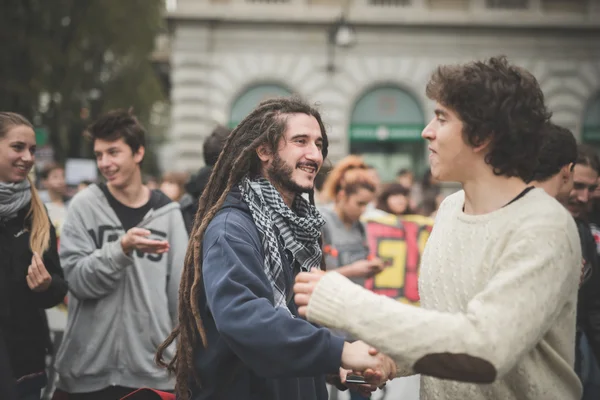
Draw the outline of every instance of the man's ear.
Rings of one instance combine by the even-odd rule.
[[[562,167],[560,171],[560,174],[562,182],[567,183],[570,178],[573,172],[572,167],[573,164],[571,163]]]
[[[140,146],[137,151],[133,154],[134,162],[135,160],[136,164],[140,164],[142,161],[144,157],[145,153],[145,148],[144,146]]]
[[[483,140],[479,145],[473,147],[473,151],[477,153],[480,152],[485,152],[489,145],[490,145],[492,138],[491,134],[487,139]]]
[[[261,161],[267,163],[272,159],[272,155],[270,149],[269,150],[267,143],[260,145],[256,150],[257,155]]]

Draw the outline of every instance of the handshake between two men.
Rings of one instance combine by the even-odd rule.
[[[345,342],[343,349],[340,372],[340,379],[342,384],[361,393],[364,396],[368,397],[374,391],[384,386],[387,381],[396,377],[396,365],[392,359],[361,341],[357,341],[352,343]],[[346,379],[350,375],[358,375],[364,377],[365,384],[360,384],[347,382]]]
[[[378,388],[383,387],[387,381],[396,378],[396,363],[390,358],[376,349],[361,341],[351,343],[346,342],[343,349],[340,372],[340,378],[342,383],[346,386],[358,391],[363,395],[368,396]],[[299,307],[299,314],[303,317],[309,319],[307,314],[308,306],[313,291],[325,272],[313,270],[311,273],[302,273],[298,275],[294,286],[295,296],[295,301]],[[363,376],[365,384],[346,383],[346,378],[349,374]]]

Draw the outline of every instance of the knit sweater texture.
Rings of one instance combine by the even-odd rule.
[[[310,301],[307,314],[310,321],[333,328],[344,330],[368,343],[394,359],[401,373],[422,373],[421,400],[575,400],[581,398],[581,385],[573,370],[575,342],[575,314],[582,259],[577,229],[572,217],[558,202],[540,189],[534,189],[518,200],[496,211],[482,215],[468,215],[463,212],[464,192],[460,191],[448,197],[442,204],[422,258],[419,282],[421,309],[367,291],[334,272],[326,274],[317,285]]]

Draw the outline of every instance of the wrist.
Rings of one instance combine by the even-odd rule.
[[[122,237],[120,241],[122,250],[123,250],[123,253],[127,254],[131,253],[132,249],[128,241],[127,240],[127,235],[126,235]]]

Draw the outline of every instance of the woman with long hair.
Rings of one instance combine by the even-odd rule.
[[[67,285],[64,279],[57,252],[56,235],[43,204],[28,175],[34,164],[36,143],[34,130],[30,122],[19,114],[0,111],[0,287],[0,340],[4,340],[8,351],[9,360],[17,391],[17,400],[39,400],[42,388],[46,385],[45,360],[51,345],[45,310],[59,304],[67,293]]]

